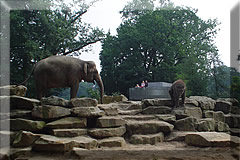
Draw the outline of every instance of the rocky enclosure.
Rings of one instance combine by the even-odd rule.
[[[41,101],[24,97],[25,87],[19,87],[16,92],[11,89],[11,96],[0,96],[1,111],[1,125],[4,126],[10,122],[10,131],[1,127],[0,135],[3,142],[10,137],[10,151],[7,145],[1,144],[1,159],[13,159],[20,158],[31,159],[37,152],[43,155],[51,153],[61,154],[72,157],[84,159],[157,159],[167,159],[171,157],[175,157],[175,159],[191,159],[189,155],[191,153],[196,156],[205,156],[212,151],[222,152],[216,155],[211,153],[210,157],[218,156],[222,153],[223,158],[232,159],[238,159],[239,155],[233,151],[239,151],[239,145],[240,109],[238,100],[228,98],[214,100],[210,98],[201,96],[194,96],[187,98],[185,106],[171,110],[171,99],[147,99],[140,101],[129,101],[123,96],[118,96],[117,98],[105,96],[105,101],[109,104],[98,104],[97,100],[88,98],[77,98],[70,100],[54,97],[43,98]],[[185,154],[179,152],[179,149],[186,150],[190,152]],[[10,101],[10,113],[5,109]],[[146,150],[150,157],[143,155]],[[130,157],[121,157],[123,153]],[[198,155],[195,154],[199,151],[203,151]],[[208,147],[208,150],[201,147]]]

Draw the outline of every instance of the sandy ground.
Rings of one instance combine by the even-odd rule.
[[[239,156],[240,152],[240,147],[236,148],[232,148],[228,147],[221,148],[217,147],[213,148],[207,147],[209,148],[200,148],[196,147],[188,146],[184,143],[174,142],[169,143],[165,142],[166,143],[160,143],[156,145],[129,145],[129,144],[122,148],[101,148],[93,150],[75,149],[74,152],[62,154],[63,153],[32,153],[32,157],[27,157],[17,160],[73,160],[77,159],[84,160],[240,160]]]

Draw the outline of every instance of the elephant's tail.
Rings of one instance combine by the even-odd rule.
[[[36,64],[34,64],[34,66],[31,71],[30,75],[22,82],[16,85],[16,87],[20,85],[22,85],[26,83],[33,74],[34,70],[35,70]]]

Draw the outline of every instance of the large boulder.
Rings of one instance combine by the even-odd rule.
[[[143,108],[142,114],[170,114],[172,110],[170,107],[164,106],[150,106],[148,107],[144,109]]]
[[[11,96],[10,99],[10,109],[20,109],[31,110],[35,107],[33,106],[36,106],[40,104],[40,101],[36,99],[27,98],[25,97],[15,96]],[[5,98],[6,101],[7,99],[8,98],[10,97],[4,97],[3,99],[1,97],[1,100],[5,101],[4,100],[4,98]]]
[[[122,127],[108,128],[98,128],[90,129],[88,132],[89,135],[95,138],[100,138],[115,137],[120,137],[124,135],[126,131],[126,127],[124,126],[120,126]]]
[[[99,102],[95,99],[89,98],[74,98],[70,100],[70,105],[73,107],[96,107],[98,103]]]
[[[232,114],[228,114],[226,115],[225,116],[225,122],[232,128],[240,128],[240,115]]]
[[[118,95],[110,96],[104,95],[103,98],[103,104],[108,104],[117,102],[128,101],[127,97],[123,95]]]
[[[74,137],[87,135],[87,129],[81,128],[74,128],[70,129],[52,129],[51,134],[57,137]]]
[[[216,101],[211,98],[203,96],[191,96],[188,98],[195,100],[199,103],[199,107],[203,108],[201,109],[204,110],[214,110],[216,102]]]
[[[174,128],[180,131],[196,131],[196,125],[198,121],[196,118],[190,117],[186,117],[188,118],[181,119],[176,121],[174,125],[176,127]]]
[[[18,130],[30,131],[35,132],[33,131],[38,131],[42,130],[45,126],[46,125],[44,121],[36,121],[25,119],[19,118],[15,118],[17,119],[11,119],[10,122],[10,129],[13,131],[20,131]]]
[[[216,121],[226,122],[225,121],[225,117],[223,112],[221,111],[217,111],[217,112],[209,110],[205,110],[207,111],[204,111],[203,116],[205,118],[212,118]]]
[[[51,119],[58,118],[70,115],[71,114],[70,109],[68,109],[63,107],[55,106],[46,105],[42,106],[35,106],[33,110],[32,111],[32,117],[43,119]]]
[[[104,112],[97,107],[77,107],[72,109],[72,113],[74,116],[83,117],[91,118],[96,117],[100,117],[104,115]]]
[[[113,104],[98,104],[98,108],[104,111],[106,116],[114,116],[118,115],[118,111],[117,107],[113,106],[111,105]]]
[[[191,145],[199,147],[224,147],[240,145],[239,144],[240,139],[237,137],[233,137],[228,134],[224,133],[212,132],[195,132],[197,133],[193,133],[186,135],[185,140],[185,142],[189,145]]]
[[[127,121],[123,119],[120,117],[115,117],[103,116],[105,117],[101,117],[97,119],[96,126],[102,128],[115,127],[119,127],[125,125]]]
[[[132,135],[129,141],[132,144],[149,144],[154,145],[160,142],[163,142],[164,140],[164,134],[160,132],[160,133],[155,134],[141,135]]]
[[[22,85],[17,86],[15,85],[8,85],[6,86],[2,86],[0,87],[0,91],[1,95],[5,95],[8,96],[9,94],[12,95],[20,96],[22,97],[26,95],[27,87],[26,87]]]
[[[70,117],[67,117],[60,119],[46,124],[46,127],[53,129],[62,129],[77,128],[83,128],[87,127],[87,120],[86,118]]]
[[[13,143],[13,147],[28,147],[34,144],[35,141],[41,137],[41,135],[39,134],[35,134],[31,132],[27,131],[19,131],[16,135],[14,140]]]
[[[218,132],[229,132],[230,130],[229,125],[228,124],[221,121],[217,122],[216,123],[216,129],[214,129]]]
[[[197,107],[178,107],[180,108],[176,108],[172,111],[172,115],[173,114],[175,115],[177,119],[180,119],[192,116],[193,117],[197,119],[201,119],[202,117],[202,112],[201,108]]]
[[[148,121],[128,121],[126,125],[127,129],[127,134],[130,136],[134,134],[155,134],[161,132],[165,133],[165,134],[170,132],[172,131],[174,127],[173,125],[163,121],[155,120],[150,120]]]
[[[207,119],[203,119],[199,120],[199,121],[196,125],[196,129],[201,132],[206,131],[215,131],[215,125],[216,123],[214,119],[210,118],[205,118]]]
[[[115,147],[124,147],[126,144],[126,142],[124,138],[122,137],[112,137],[108,138],[105,138],[98,141],[100,149],[102,147],[112,147],[110,148]]]
[[[88,137],[81,136],[72,138],[61,138],[53,136],[47,135],[43,135],[34,143],[33,148],[34,151],[38,151],[57,152],[68,152],[72,150],[74,146],[75,147],[89,149],[96,148],[98,145],[97,141],[95,139]]]
[[[172,106],[172,101],[169,99],[159,98],[155,98],[157,99],[146,99],[142,100],[142,105],[143,109],[150,106]]]
[[[229,114],[231,110],[232,102],[227,101],[220,99],[216,100],[215,112],[216,111],[221,111],[225,114]]]
[[[176,121],[176,116],[175,115],[167,114],[162,114],[160,115],[156,115],[156,116],[159,120],[167,122],[171,124],[174,124]]]
[[[66,100],[62,98],[55,96],[51,96],[49,97],[48,97],[44,98],[46,97],[41,98],[41,104],[44,105],[58,106],[67,107],[67,108],[70,107],[70,101],[68,100]]]

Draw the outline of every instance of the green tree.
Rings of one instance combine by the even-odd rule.
[[[240,103],[240,76],[234,76],[232,77],[231,88],[231,97],[236,98]]]
[[[114,92],[119,91],[127,95],[128,88],[135,86],[135,84],[145,79],[152,81],[159,81],[172,82],[179,77],[183,77],[188,82],[187,85],[189,92],[193,95],[204,95],[207,91],[209,67],[208,64],[208,56],[216,50],[213,41],[214,37],[217,32],[216,26],[218,24],[216,20],[211,20],[205,21],[201,19],[196,15],[197,11],[189,8],[176,7],[171,9],[165,9],[157,8],[154,10],[148,10],[145,12],[137,12],[138,16],[132,16],[130,13],[131,18],[129,19],[125,18],[117,30],[117,35],[115,36],[108,34],[107,38],[103,41],[103,49],[100,56],[102,67],[101,75],[105,83],[106,92]]]
[[[12,10],[10,13],[10,58],[11,74],[10,83],[14,84],[22,82],[30,73],[31,69],[36,62],[51,55],[80,55],[82,50],[88,50],[90,45],[99,41],[103,39],[104,36],[103,31],[98,28],[94,28],[89,24],[84,23],[82,20],[82,15],[86,14],[89,8],[93,3],[87,4],[85,0],[83,1],[73,1],[75,7],[70,6],[72,3],[57,5],[57,1],[52,1],[52,6],[50,10]],[[29,90],[33,92],[32,88],[34,88],[31,80],[28,84]]]

